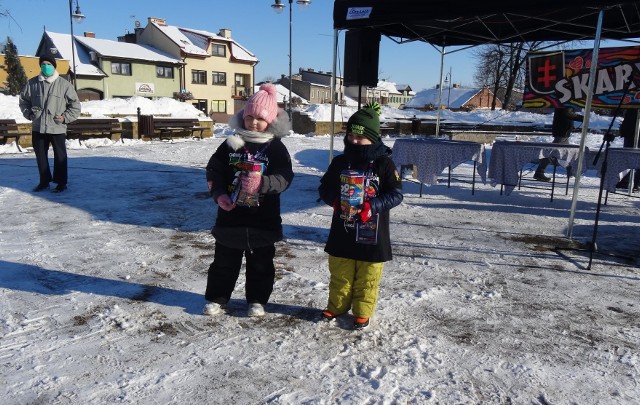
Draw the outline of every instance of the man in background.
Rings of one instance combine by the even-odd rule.
[[[39,173],[39,182],[32,191],[39,192],[49,188],[49,183],[52,181],[57,184],[53,192],[61,192],[67,189],[67,161],[66,140],[67,124],[77,119],[80,115],[81,105],[74,87],[56,72],[56,59],[52,56],[46,55],[40,57],[39,61],[41,72],[38,76],[30,79],[20,95],[19,100],[19,107],[24,117],[32,122],[32,143],[36,157]],[[51,175],[48,158],[49,145],[53,145],[54,159],[54,165],[53,176]]]
[[[568,144],[571,133],[574,129],[574,121],[583,121],[583,116],[574,112],[570,107],[559,107],[554,109],[554,114],[552,124],[552,131],[553,139],[552,143],[564,144]],[[548,158],[543,158],[539,160],[539,164],[534,176],[534,180],[549,182],[551,179],[544,174],[547,167],[551,160]]]

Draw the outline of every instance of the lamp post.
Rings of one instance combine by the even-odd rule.
[[[287,107],[287,111],[289,116],[289,120],[292,120],[292,54],[292,6],[293,0],[288,0],[289,4],[289,87],[289,99]],[[271,6],[277,14],[280,14],[286,6],[282,2],[282,0],[274,0],[274,2]],[[303,7],[308,6],[311,2],[311,0],[296,0],[296,3]]]
[[[72,81],[75,89],[77,92],[76,73],[75,46],[73,26],[74,19],[79,25],[86,18],[80,10],[78,0],[76,0],[76,9],[74,13],[72,6],[73,0],[69,0],[70,29],[71,35],[71,40],[72,62]]]
[[[448,84],[448,90],[447,109],[451,108],[450,107],[450,96],[452,84],[451,72],[451,68],[450,66],[450,70],[444,80],[445,84]]]

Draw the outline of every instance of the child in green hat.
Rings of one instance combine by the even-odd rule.
[[[330,278],[327,308],[321,313],[324,319],[331,320],[351,310],[354,317],[353,328],[360,329],[366,327],[374,313],[377,302],[384,262],[392,260],[389,225],[390,210],[402,202],[401,179],[391,157],[391,149],[383,144],[380,134],[380,105],[372,102],[355,113],[348,119],[344,153],[334,158],[320,181],[319,194],[323,201],[334,208],[329,236],[325,248],[328,255]],[[345,213],[350,207],[341,200],[341,192],[351,188],[340,181],[354,175],[363,177],[362,192],[362,203],[356,206],[352,213]]]

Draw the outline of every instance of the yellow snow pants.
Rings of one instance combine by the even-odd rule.
[[[330,255],[328,260],[330,273],[329,294],[327,309],[332,313],[336,315],[344,314],[351,309],[354,317],[371,318],[374,313],[378,298],[380,281],[382,277],[384,262],[369,262],[343,258]]]

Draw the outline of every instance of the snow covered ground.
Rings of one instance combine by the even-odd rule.
[[[291,136],[284,140],[294,160],[296,178],[281,200],[286,239],[277,245],[277,281],[265,319],[247,318],[242,274],[227,314],[216,317],[201,316],[207,268],[213,257],[214,238],[209,234],[217,209],[207,194],[203,167],[228,130],[218,123],[214,139],[159,142],[91,140],[82,147],[70,141],[69,188],[62,194],[30,192],[38,181],[33,152],[18,153],[14,145],[0,146],[0,333],[0,383],[4,403],[96,404],[101,403],[174,404],[188,403],[291,404],[635,404],[640,396],[640,294],[638,198],[611,194],[601,213],[597,253],[588,271],[589,252],[581,250],[592,237],[599,181],[594,171],[583,176],[572,240],[565,237],[572,196],[557,191],[551,203],[548,189],[524,188],[506,196],[488,184],[477,184],[474,196],[468,183],[456,182],[425,187],[420,198],[418,183],[404,182],[405,201],[391,213],[394,260],[386,264],[377,311],[370,328],[354,333],[349,315],[331,323],[319,322],[319,311],[326,303],[329,279],[324,248],[332,209],[317,202],[317,182],[328,164],[329,136]],[[472,164],[463,164],[454,170],[455,178],[470,179]],[[588,146],[598,149],[601,136],[590,136]],[[336,137],[336,149],[342,150],[342,140]],[[393,147],[394,137],[384,141]]]

